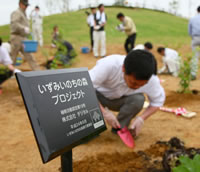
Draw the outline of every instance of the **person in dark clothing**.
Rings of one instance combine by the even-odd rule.
[[[136,28],[135,24],[131,18],[127,16],[123,16],[125,15],[122,13],[118,13],[117,15],[117,19],[123,23],[119,25],[118,25],[116,29],[120,31],[124,31],[128,37],[127,38],[125,42],[124,47],[127,53],[128,54],[134,47],[135,42],[136,38]]]

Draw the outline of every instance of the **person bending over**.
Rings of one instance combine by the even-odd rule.
[[[108,124],[112,126],[112,131],[116,133],[119,128],[129,127],[130,130],[137,136],[140,132],[145,120],[147,119],[158,110],[160,106],[162,106],[165,100],[165,93],[163,88],[160,84],[159,78],[154,74],[155,70],[155,63],[154,56],[146,50],[132,50],[127,56],[119,55],[112,55],[108,56],[103,59],[97,61],[97,63],[89,72],[93,85],[96,90],[96,94],[99,101],[101,105],[101,109],[104,117]],[[144,110],[140,116],[136,115],[143,109],[143,105],[145,100],[144,94],[146,94],[150,102],[150,104],[148,108]],[[119,112],[116,118],[110,110]],[[133,118],[135,119],[130,125],[130,123]]]

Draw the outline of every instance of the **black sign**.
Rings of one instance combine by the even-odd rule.
[[[98,134],[106,129],[105,123],[103,118],[89,74],[86,68],[79,69],[71,69],[51,70],[43,71],[25,72],[17,73],[16,76],[23,98],[26,108],[38,146],[43,162],[43,164],[78,145],[82,141]]]

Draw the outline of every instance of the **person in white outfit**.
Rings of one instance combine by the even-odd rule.
[[[104,29],[106,22],[106,15],[104,11],[104,5],[102,4],[101,3],[98,7],[99,10],[97,11],[94,25],[94,30],[93,35],[94,41],[94,45],[93,49],[94,55],[96,58],[99,56],[99,45],[100,47],[100,56],[103,57],[106,55],[106,34]]]
[[[4,42],[2,43],[2,47],[4,47],[10,55],[11,51],[11,46],[9,42]]]
[[[164,64],[162,68],[158,71],[158,74],[167,73],[173,74],[172,75],[177,77],[179,72],[180,66],[180,58],[177,51],[174,50],[169,48],[160,47],[159,46],[157,50],[159,54],[163,56],[163,64]]]
[[[43,38],[42,34],[43,30],[42,26],[43,22],[43,18],[40,12],[40,10],[39,6],[36,6],[34,10],[31,13],[30,17],[32,22],[32,26],[33,40],[38,41],[40,46],[42,47],[43,45]]]
[[[144,44],[139,44],[134,47],[133,50],[144,50],[151,51],[153,48],[153,46],[151,42],[147,42]]]
[[[97,61],[97,63],[89,72],[94,88],[95,88],[97,97],[101,105],[101,109],[103,113],[104,118],[108,124],[112,126],[112,132],[115,133],[121,128],[129,127],[130,131],[136,136],[140,133],[145,120],[149,118],[152,115],[158,110],[160,106],[163,106],[165,99],[165,93],[163,87],[161,86],[159,78],[154,73],[155,70],[154,65],[154,56],[150,52],[143,50],[133,50],[126,56],[117,54],[108,56]],[[150,104],[146,110],[145,110],[136,117],[137,114],[142,110],[145,99],[144,94],[149,98]],[[119,112],[117,117],[110,111],[108,109]],[[135,117],[134,121],[131,120]]]
[[[93,36],[94,26],[96,15],[96,8],[95,7],[91,7],[91,13],[88,15],[87,20],[88,25],[90,28],[90,34],[91,46],[91,50],[93,50],[94,42]]]
[[[8,49],[6,48],[2,44],[2,40],[0,37],[0,94],[2,93],[1,84],[13,75],[13,73],[20,72],[21,72],[20,70],[16,69],[15,68],[12,64],[13,64],[13,61],[12,61],[8,52]]]

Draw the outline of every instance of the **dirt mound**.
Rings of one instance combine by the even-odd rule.
[[[107,153],[103,153],[99,154],[96,156],[88,157],[81,161],[78,161],[74,163],[74,171],[77,172],[79,171],[84,172],[114,172],[112,171],[119,172],[161,172],[162,170],[162,157],[164,153],[168,148],[168,146],[164,144],[161,144],[157,143],[153,145],[148,149],[144,151],[132,152],[128,152],[124,153],[116,152],[111,154]]]
[[[152,145],[147,149],[143,151],[133,152],[128,152],[124,153],[116,152],[111,154],[105,153],[98,154],[97,156],[87,157],[83,160],[75,162],[74,165],[74,171],[77,172],[81,171],[82,172],[94,172],[92,171],[99,172],[170,172],[172,168],[179,165],[180,163],[178,159],[181,155],[186,155],[193,160],[194,154],[200,154],[200,150],[193,148],[188,148],[184,147],[184,143],[177,138],[173,138],[166,142],[162,142],[160,141]]]

